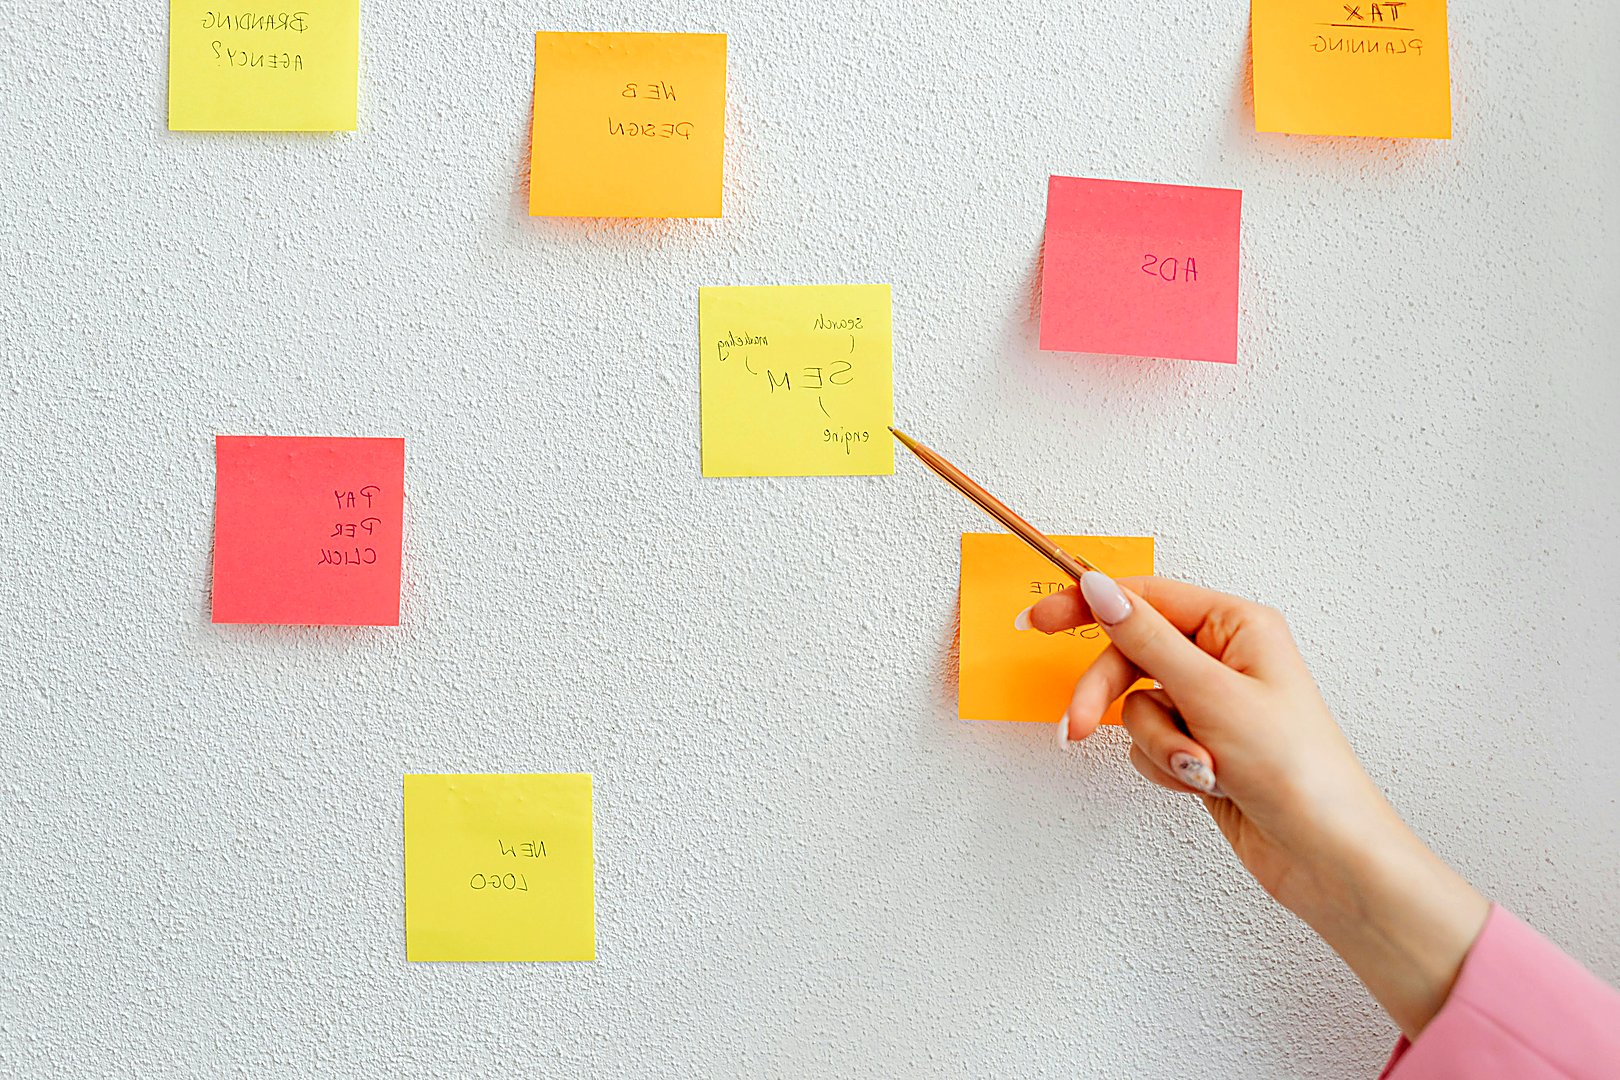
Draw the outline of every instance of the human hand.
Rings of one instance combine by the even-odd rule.
[[[1485,900],[1437,858],[1408,830],[1359,764],[1312,679],[1282,616],[1272,608],[1157,576],[1129,578],[1117,583],[1100,573],[1086,573],[1078,587],[1045,597],[1019,619],[1046,634],[1098,622],[1110,636],[1111,646],[1081,675],[1059,729],[1060,740],[1084,739],[1094,731],[1108,706],[1143,676],[1158,681],[1160,689],[1130,692],[1121,711],[1132,763],[1144,777],[1172,791],[1197,793],[1242,863],[1268,893],[1311,925],[1342,955],[1410,1036],[1437,1012],[1489,909]]]

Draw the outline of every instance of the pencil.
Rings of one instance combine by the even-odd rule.
[[[890,425],[890,432],[926,465],[1003,526],[1038,552],[1078,583],[1082,574],[1099,569],[1083,558],[1067,552],[993,496],[980,485],[936,452]]]

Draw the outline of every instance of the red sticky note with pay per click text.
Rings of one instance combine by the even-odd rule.
[[[1051,176],[1049,181],[1047,221],[1043,256],[1040,349],[1235,363],[1236,357],[1241,190]]]
[[[399,621],[403,513],[404,440],[400,438],[342,438],[216,436],[216,517],[213,590],[213,623],[397,625]]]

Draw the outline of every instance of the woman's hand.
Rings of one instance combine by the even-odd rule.
[[[1489,911],[1489,903],[1439,860],[1408,830],[1361,767],[1322,699],[1280,613],[1252,602],[1155,576],[1114,581],[1099,573],[1087,573],[1078,587],[1045,598],[1020,618],[1047,634],[1096,622],[1108,632],[1112,645],[1080,678],[1058,731],[1064,741],[1090,736],[1109,705],[1142,677],[1156,680],[1162,689],[1132,692],[1123,703],[1123,722],[1132,740],[1131,762],[1145,778],[1174,791],[1198,794],[1242,863],[1268,893],[1307,922],[1335,948],[1410,1037],[1437,1013]]]

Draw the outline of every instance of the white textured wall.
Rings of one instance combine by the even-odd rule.
[[[0,1072],[33,1076],[1371,1076],[1393,1031],[1333,957],[1244,878],[1197,807],[1139,782],[1114,731],[1063,755],[1046,728],[957,724],[944,676],[960,530],[984,524],[936,480],[902,459],[893,479],[703,481],[698,477],[696,289],[701,284],[885,281],[894,284],[898,415],[1051,530],[1156,534],[1163,571],[1280,603],[1367,765],[1421,832],[1471,877],[1612,980],[1620,978],[1620,744],[1614,719],[1620,638],[1617,208],[1620,8],[1600,0],[1538,8],[1453,3],[1454,141],[1401,143],[1255,136],[1245,92],[1246,5],[1079,3],[479,4],[367,3],[358,134],[173,136],[165,130],[163,5],[30,3],[0,24],[0,361],[0,650]],[[619,225],[529,219],[523,182],[534,29],[714,29],[732,34],[725,219]],[[398,629],[215,628],[207,619],[214,432],[406,435],[409,488],[404,624]],[[600,962],[587,965],[406,966],[400,905],[402,772],[587,770],[595,773]],[[1236,368],[1038,353],[1032,299],[1048,172],[1244,188],[1242,360]]]

